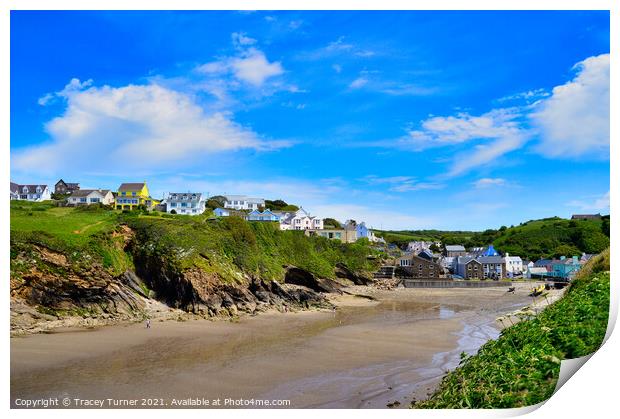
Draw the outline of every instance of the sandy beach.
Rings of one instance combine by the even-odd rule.
[[[527,294],[532,284],[518,284],[516,294],[507,294],[505,288],[468,289],[399,289],[384,291],[363,287],[352,288],[355,293],[371,295],[375,300],[345,295],[332,299],[339,307],[337,311],[312,311],[292,313],[269,313],[232,322],[201,320],[154,322],[149,330],[140,324],[34,335],[11,339],[11,397],[13,407],[16,399],[51,397],[93,399],[132,399],[151,398],[162,399],[168,405],[172,400],[191,397],[214,399],[290,399],[290,407],[358,407],[381,408],[396,401],[403,407],[414,398],[423,398],[430,392],[446,371],[457,366],[461,351],[473,353],[485,342],[498,336],[499,328],[496,318],[532,303]]]

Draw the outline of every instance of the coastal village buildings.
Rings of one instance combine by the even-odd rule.
[[[409,252],[417,253],[423,250],[430,250],[433,245],[437,247],[438,248],[440,248],[442,243],[439,241],[411,241],[413,242],[409,242],[407,246],[406,251]]]
[[[273,213],[280,217],[280,230],[323,230],[323,220],[315,216],[311,216],[307,211],[301,208],[295,212],[282,212],[274,211]]]
[[[202,193],[196,193],[189,192],[185,193],[169,193],[167,197],[163,200],[166,205],[166,213],[173,213],[185,215],[198,215],[203,213],[206,208],[205,200],[203,198]]]
[[[135,209],[139,206],[143,206],[148,209],[152,209],[155,205],[159,204],[159,200],[153,199],[150,195],[146,182],[139,183],[124,183],[119,186],[115,200],[115,208],[123,210],[131,210]]]
[[[340,241],[344,243],[352,243],[356,242],[358,238],[356,230],[352,229],[322,229],[316,231],[316,235],[330,239],[335,239]]]
[[[271,210],[267,209],[263,211],[255,210],[249,213],[246,218],[249,221],[259,221],[276,222],[280,222],[280,215],[274,214]]]
[[[226,195],[225,198],[224,209],[247,210],[257,210],[265,206],[265,200],[261,198],[254,198],[243,195]]]
[[[62,179],[60,179],[55,185],[54,193],[57,194],[66,194],[80,189],[80,187],[79,183],[70,183],[66,182]]]
[[[23,200],[37,202],[43,201],[51,199],[51,193],[47,185],[22,185],[10,182],[10,200]]]
[[[445,255],[448,257],[453,257],[466,256],[467,252],[464,246],[460,245],[446,245],[445,248]]]
[[[114,202],[114,196],[110,190],[95,189],[79,189],[73,191],[67,199],[67,203],[71,205],[88,205],[95,204],[112,205]]]
[[[509,277],[513,277],[522,275],[524,271],[523,268],[523,263],[522,259],[518,256],[510,256],[507,252],[504,258],[504,262],[506,269],[506,275]]]
[[[406,254],[396,259],[396,266],[402,270],[407,277],[421,279],[419,278],[429,279],[440,278],[442,271],[441,266],[421,254],[407,253]]]

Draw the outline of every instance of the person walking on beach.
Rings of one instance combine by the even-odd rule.
[[[150,321],[150,319],[147,319],[146,322],[146,327],[147,329],[151,328]]]

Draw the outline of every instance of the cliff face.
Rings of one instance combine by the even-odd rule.
[[[122,236],[125,251],[132,255],[135,268],[115,276],[100,263],[76,263],[67,255],[38,244],[12,244],[12,266],[17,267],[11,276],[11,330],[14,335],[37,332],[65,326],[92,326],[157,317],[173,318],[194,315],[202,317],[233,316],[243,313],[256,313],[272,308],[282,311],[296,310],[314,307],[332,307],[320,291],[334,291],[338,287],[320,288],[327,280],[318,278],[311,273],[295,267],[288,267],[293,276],[303,275],[307,282],[298,285],[254,278],[241,272],[236,283],[226,283],[217,272],[206,271],[198,267],[181,269],[167,252],[144,252],[150,246],[138,242],[130,229],[124,227],[113,233],[114,237]],[[89,255],[80,255],[87,260]]]
[[[15,334],[38,331],[61,326],[107,324],[119,321],[200,316],[234,316],[240,313],[254,313],[273,308],[284,311],[315,307],[329,307],[324,294],[339,291],[343,283],[367,283],[368,277],[359,273],[372,270],[375,258],[367,256],[374,251],[364,242],[346,245],[319,237],[307,237],[301,232],[281,231],[271,223],[250,223],[236,217],[213,219],[203,216],[190,217],[161,215],[157,213],[120,213],[97,207],[63,208],[51,204],[12,202],[11,207],[11,326]]]

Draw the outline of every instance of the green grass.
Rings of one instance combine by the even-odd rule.
[[[464,356],[460,366],[445,377],[437,390],[428,400],[412,403],[413,408],[509,408],[533,405],[548,399],[553,394],[559,374],[561,360],[576,358],[590,354],[600,347],[607,329],[610,295],[610,281],[609,266],[599,262],[589,274],[573,281],[565,296],[559,301],[548,307],[535,318],[521,322],[504,330],[498,340],[486,343],[475,356]]]
[[[105,210],[84,210],[67,207],[56,207],[46,203],[33,203],[25,201],[11,201],[10,222],[12,234],[42,232],[64,242],[73,247],[78,247],[89,242],[92,236],[99,233],[112,231],[117,224],[117,212]]]
[[[212,220],[209,213],[196,216],[173,215],[136,211],[127,213],[94,207],[56,207],[53,202],[39,203],[12,201],[11,206],[11,274],[16,277],[29,269],[28,265],[17,261],[18,254],[23,259],[34,260],[40,270],[58,273],[66,271],[43,262],[34,247],[38,245],[64,254],[68,259],[72,270],[86,268],[97,262],[115,276],[129,269],[135,270],[134,261],[137,255],[142,262],[149,261],[171,273],[178,273],[191,268],[197,268],[216,275],[222,282],[233,283],[244,281],[247,275],[266,280],[283,280],[286,265],[295,265],[323,277],[333,278],[335,265],[341,261],[355,271],[370,271],[375,269],[375,262],[369,261],[366,256],[377,253],[365,243],[345,244],[320,237],[308,237],[299,231],[280,231],[276,223],[251,223],[235,216]],[[137,239],[131,249],[124,249],[123,237],[113,237],[111,233],[122,224],[126,224],[136,231]]]

